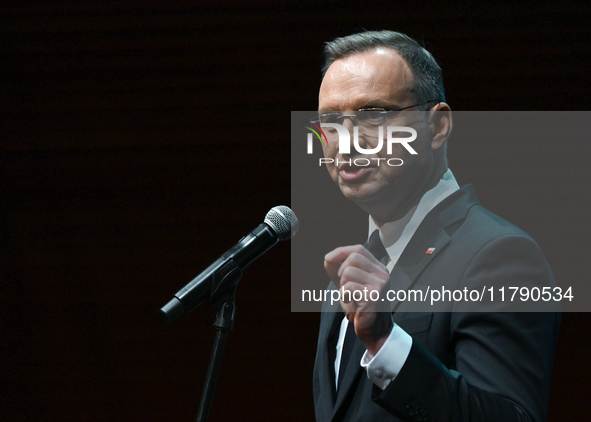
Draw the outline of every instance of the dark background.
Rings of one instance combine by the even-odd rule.
[[[214,310],[204,305],[189,316],[167,326],[157,313],[176,291],[256,225],[273,205],[290,203],[289,111],[316,109],[322,42],[363,29],[396,29],[424,41],[443,67],[449,104],[456,110],[590,110],[589,81],[591,50],[590,6],[540,3],[533,7],[468,3],[387,3],[282,1],[170,2],[131,1],[2,2],[0,51],[0,111],[2,130],[0,149],[0,236],[2,279],[0,285],[0,419],[8,421],[194,421],[212,343]],[[319,315],[290,313],[289,243],[281,243],[248,269],[239,287],[237,323],[229,339],[210,420],[268,420],[291,421],[313,420],[311,379]],[[588,276],[590,145],[557,138],[555,144],[538,144],[534,138],[515,145],[480,143],[449,149],[450,165],[460,184],[473,183],[483,205],[533,234],[544,251],[557,279],[563,281]],[[565,314],[555,364],[549,420],[583,420],[589,413],[589,314]]]

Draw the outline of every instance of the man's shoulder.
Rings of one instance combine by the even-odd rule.
[[[523,230],[518,227],[514,224],[497,215],[479,204],[470,209],[465,220],[465,229],[471,232],[477,233],[484,237],[493,238],[505,236],[514,236],[525,237],[534,240],[531,236]]]
[[[467,236],[475,240],[480,239],[484,241],[506,236],[524,237],[533,241],[532,237],[524,231],[515,225],[487,209],[479,202],[471,185],[466,185],[442,202],[440,207],[434,209],[434,217],[440,222],[451,237],[462,237]]]

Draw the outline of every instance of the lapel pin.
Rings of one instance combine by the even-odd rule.
[[[436,248],[432,247],[430,248],[428,248],[425,253],[426,254],[430,255],[434,253],[432,252],[434,252]]]

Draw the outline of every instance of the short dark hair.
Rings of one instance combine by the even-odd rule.
[[[417,41],[400,32],[384,30],[382,31],[367,31],[339,38],[326,43],[324,50],[325,61],[321,71],[324,76],[332,63],[339,59],[377,47],[388,47],[397,51],[408,64],[414,75],[416,82],[416,102],[424,102],[436,99],[440,101],[446,101],[441,68],[432,55]]]

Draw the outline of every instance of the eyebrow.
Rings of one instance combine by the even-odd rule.
[[[363,109],[374,108],[382,108],[388,110],[394,110],[399,109],[405,107],[401,105],[394,104],[385,100],[377,100],[371,102],[363,103],[361,106],[357,107],[357,110]],[[318,112],[320,113],[333,112],[337,112],[337,110],[329,109],[319,109]]]
[[[380,100],[379,100],[367,103],[359,108],[360,109],[375,108],[394,109],[398,109],[403,107],[403,106],[391,103],[391,102]]]

